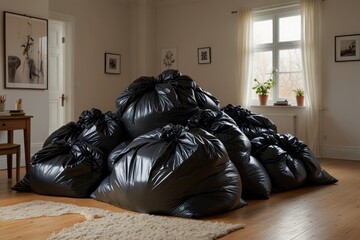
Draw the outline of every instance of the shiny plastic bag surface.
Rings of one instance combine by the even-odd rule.
[[[105,179],[91,196],[95,199],[113,204],[122,208],[145,213],[170,215],[191,218],[198,218],[213,215],[234,209],[241,206],[241,179],[236,168],[229,159],[223,144],[215,137],[202,129],[196,129],[188,130],[182,126],[167,125],[136,138],[119,155],[111,175]]]

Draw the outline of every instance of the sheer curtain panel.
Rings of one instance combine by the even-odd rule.
[[[239,70],[238,75],[239,73],[239,84],[240,82],[239,91],[239,102],[242,107],[247,108],[249,105],[249,99],[250,79],[252,75],[251,71],[252,67],[252,53],[253,49],[252,42],[252,10],[242,10],[238,12],[238,42]]]
[[[306,138],[305,142],[315,155],[319,157],[320,127],[320,119],[321,95],[321,82],[322,78],[321,73],[322,69],[321,64],[321,11],[323,0],[301,0],[300,5],[302,20],[302,51],[304,72],[305,86],[306,112]]]

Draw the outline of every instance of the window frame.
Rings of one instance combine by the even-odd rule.
[[[300,36],[300,40],[290,41],[286,41],[280,42],[280,18],[295,16],[301,16],[300,11],[300,4],[294,4],[292,5],[284,6],[275,8],[263,9],[254,11],[252,23],[252,28],[254,27],[254,23],[258,21],[272,20],[273,36],[272,43],[258,44],[257,46],[253,41],[253,53],[271,51],[272,53],[272,69],[277,68],[275,69],[279,70],[280,60],[280,51],[283,50],[299,49],[301,52],[301,34]],[[272,105],[275,102],[279,100],[285,100],[285,98],[279,98],[280,91],[279,84],[279,74],[275,74],[273,77],[276,83],[276,86],[270,90],[272,93],[272,99],[269,98],[268,103]],[[251,105],[259,105],[258,99],[254,99],[252,96],[254,90],[252,89],[253,83],[253,79],[252,77],[250,87],[251,87],[250,102]],[[303,66],[301,71],[295,71],[287,72],[283,71],[278,73],[303,73]],[[295,94],[294,97],[288,100],[295,101]],[[254,73],[254,67],[253,65],[252,74]]]

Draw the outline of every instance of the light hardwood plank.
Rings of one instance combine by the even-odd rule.
[[[248,206],[223,214],[207,218],[206,220],[215,221],[221,221],[229,223],[246,223],[246,228],[223,237],[224,240],[253,239],[260,240],[265,239],[284,240],[293,239],[300,240],[307,239],[326,240],[339,239],[356,240],[360,239],[360,161],[354,161],[327,159],[320,159],[321,166],[340,181],[336,184],[321,186],[304,187],[294,190],[282,193],[271,194],[269,200],[248,200]],[[85,220],[83,216],[76,214],[49,218],[41,218],[16,221],[0,222],[0,239],[46,239],[53,231],[57,232],[64,228]],[[48,200],[75,204],[83,206],[96,207],[113,211],[120,212],[125,210],[91,199],[80,199],[39,195],[32,193],[20,193],[9,190],[15,184],[15,180],[7,179],[6,170],[1,170],[0,175],[0,206],[4,206],[32,200]],[[24,174],[24,168],[21,173]]]

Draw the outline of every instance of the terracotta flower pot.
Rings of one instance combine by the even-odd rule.
[[[297,106],[304,106],[304,96],[296,96]]]
[[[259,97],[260,106],[264,106],[267,105],[268,95],[258,95]]]

